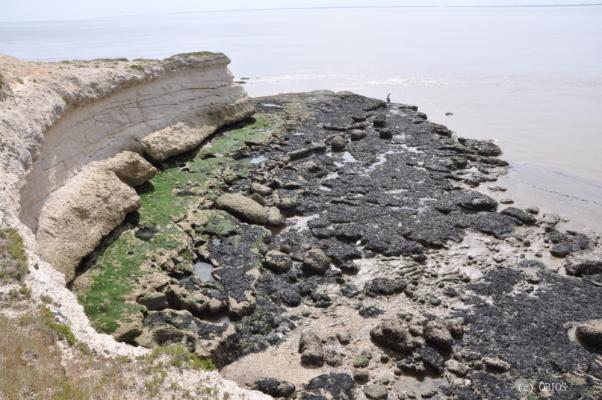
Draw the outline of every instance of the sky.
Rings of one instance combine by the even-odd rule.
[[[330,6],[338,7],[343,6],[376,6],[413,5],[481,5],[531,5],[556,4],[598,3],[602,1],[584,0],[448,0],[444,1],[428,0],[279,0],[230,0],[208,1],[181,0],[32,0],[3,0],[0,9],[0,21],[31,21],[85,19],[129,15],[212,11],[236,9],[319,7]]]

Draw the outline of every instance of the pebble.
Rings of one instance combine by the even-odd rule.
[[[366,397],[372,400],[385,400],[388,396],[387,388],[381,384],[369,384],[364,387],[364,393]]]
[[[539,207],[534,206],[530,206],[525,209],[528,213],[536,215],[539,214],[540,210]]]
[[[528,283],[535,284],[537,284],[541,282],[541,279],[538,275],[534,274],[529,274],[531,275],[527,275],[526,279]]]
[[[431,296],[429,300],[429,303],[434,306],[437,306],[441,304],[441,300],[437,297],[433,296]]]
[[[363,130],[355,129],[351,131],[350,136],[350,137],[352,141],[358,141],[366,137],[366,132]]]
[[[336,335],[336,336],[338,340],[342,345],[346,345],[350,343],[351,339],[350,334],[347,332],[338,332]]]
[[[369,365],[370,361],[368,358],[362,355],[358,355],[353,358],[353,366],[356,368],[365,368]]]
[[[347,144],[345,138],[339,135],[333,138],[330,143],[333,152],[341,152],[345,150]]]
[[[379,137],[382,139],[392,139],[393,135],[391,131],[388,129],[381,129],[379,132]]]
[[[361,384],[367,383],[369,381],[370,377],[369,372],[366,370],[354,370],[353,373],[353,379],[357,382]]]
[[[496,357],[483,357],[482,360],[488,371],[492,372],[496,372],[500,373],[508,371],[511,367],[510,364]]]

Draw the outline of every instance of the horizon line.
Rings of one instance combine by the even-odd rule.
[[[67,22],[84,21],[132,17],[148,16],[171,15],[203,14],[245,12],[278,11],[328,10],[345,9],[392,9],[415,8],[566,8],[589,7],[598,7],[602,6],[602,2],[598,3],[578,3],[572,4],[568,3],[560,4],[516,4],[472,5],[384,5],[354,6],[320,6],[298,7],[280,7],[258,8],[221,9],[217,10],[185,11],[153,13],[127,14],[109,16],[60,19],[32,20],[4,20],[0,18],[0,23],[8,23]]]

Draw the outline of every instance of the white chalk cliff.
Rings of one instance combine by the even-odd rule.
[[[0,55],[0,228],[12,227],[18,230],[24,240],[30,266],[28,284],[35,296],[50,295],[54,301],[56,310],[77,336],[94,350],[106,354],[143,354],[146,350],[115,342],[110,336],[95,332],[76,298],[64,285],[73,278],[80,259],[90,253],[108,233],[122,222],[126,215],[138,207],[139,199],[134,188],[152,177],[157,172],[151,162],[160,161],[197,147],[221,126],[245,119],[254,113],[253,106],[243,89],[234,83],[228,68],[229,60],[224,54],[203,52],[178,55],[162,60],[100,60],[51,63],[32,63]],[[233,391],[240,390],[210,373],[207,378]]]
[[[78,261],[96,247],[102,238],[121,222],[126,214],[136,209],[138,200],[134,190],[123,179],[129,172],[125,171],[120,176],[107,167],[109,159],[126,150],[145,155],[149,159],[159,161],[195,148],[221,126],[246,118],[253,113],[252,105],[241,87],[235,84],[227,67],[229,60],[225,55],[217,53],[194,53],[176,56],[160,61],[133,61],[105,60],[82,62],[44,63],[27,63],[8,57],[0,56],[0,72],[2,79],[0,135],[2,142],[0,153],[0,172],[4,178],[0,190],[0,219],[6,223],[15,222],[16,217],[37,236],[39,254],[66,275],[67,280],[72,280]],[[154,168],[147,162],[143,176],[152,177]]]

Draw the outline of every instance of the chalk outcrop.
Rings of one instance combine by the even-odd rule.
[[[110,59],[53,63],[32,63],[0,55],[0,226],[11,226],[17,229],[23,238],[30,266],[29,285],[34,296],[50,295],[64,322],[70,326],[77,337],[95,350],[107,354],[141,355],[145,350],[115,342],[110,336],[99,334],[92,328],[76,296],[63,285],[74,278],[79,261],[96,247],[104,236],[121,223],[128,213],[139,208],[139,198],[135,189],[157,173],[152,164],[197,147],[220,127],[250,117],[255,109],[242,88],[235,84],[227,67],[230,60],[221,53],[200,52],[173,56],[163,60],[138,60]]]
[[[41,257],[65,274],[65,279],[70,282],[75,278],[76,270],[80,260],[93,251],[103,238],[122,222],[127,214],[136,210],[139,206],[139,198],[133,186],[139,185],[154,176],[157,170],[147,161],[136,153],[125,151],[107,161],[92,163],[49,196],[41,211],[37,235],[38,246]]]
[[[253,107],[241,87],[233,84],[233,79],[227,68],[229,60],[225,55],[217,53],[197,53],[174,56],[160,61],[135,61],[105,60],[83,62],[45,63],[28,63],[0,55],[3,92],[0,104],[0,135],[2,139],[1,174],[8,176],[0,188],[0,207],[3,219],[11,219],[16,213],[33,232],[37,231],[41,210],[51,194],[60,188],[92,162],[106,160],[124,150],[134,151],[159,161],[194,148],[221,126],[246,118],[254,112]]]

